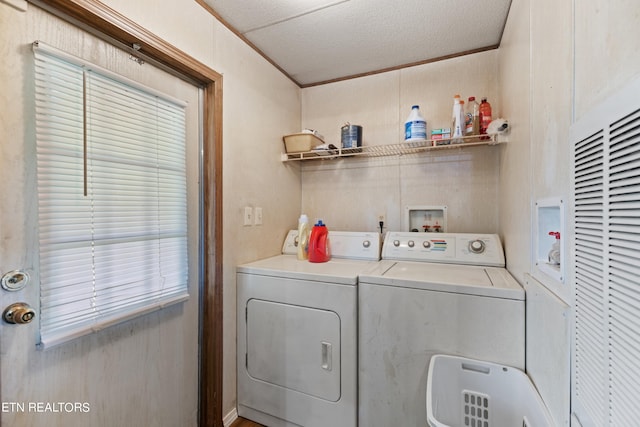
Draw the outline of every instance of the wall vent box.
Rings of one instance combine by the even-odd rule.
[[[541,274],[535,274],[534,276],[544,283],[546,282],[545,278],[549,278],[556,283],[564,284],[565,274],[565,268],[566,264],[565,259],[566,246],[564,243],[567,237],[565,233],[564,222],[564,201],[560,198],[539,199],[535,206],[535,223],[533,241],[535,245],[534,258],[534,262],[535,266],[534,271]],[[548,233],[560,233],[559,253],[559,264],[549,255],[556,240],[555,236]]]
[[[406,213],[405,231],[422,232],[447,232],[447,206],[408,206],[405,208]]]

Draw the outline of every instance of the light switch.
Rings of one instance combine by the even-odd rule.
[[[246,226],[252,226],[253,224],[253,208],[251,207],[245,207],[244,210],[244,214],[243,225]]]
[[[263,221],[263,216],[262,207],[257,207],[255,208],[254,217],[255,225],[262,225]]]

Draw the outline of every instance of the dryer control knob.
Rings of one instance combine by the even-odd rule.
[[[395,247],[399,247],[400,245],[400,241],[398,240],[394,240],[393,244]]]
[[[363,243],[363,247],[365,248],[369,248],[371,244],[372,243],[368,240],[365,240]]]
[[[431,242],[429,241],[425,241],[423,242],[423,246],[426,250],[427,249],[431,248]]]
[[[409,240],[408,242],[408,246],[411,248],[412,248],[416,245],[415,244],[413,240]]]
[[[469,250],[474,253],[478,254],[484,252],[485,248],[485,243],[481,240],[474,240],[469,242]]]

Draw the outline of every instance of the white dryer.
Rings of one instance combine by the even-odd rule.
[[[325,263],[313,263],[297,260],[294,241],[298,233],[294,230],[287,236],[282,255],[238,266],[237,271],[237,359],[238,415],[268,426],[343,427],[357,427],[357,287],[359,274],[374,267],[380,256],[380,236],[377,232],[367,233],[329,231],[333,259]]]
[[[401,426],[406,427],[427,426],[425,398],[429,362],[433,354],[449,354],[484,360],[525,369],[525,291],[505,269],[502,246],[497,235],[388,232],[385,238],[381,261],[375,269],[360,276],[359,288],[359,425],[369,427]]]

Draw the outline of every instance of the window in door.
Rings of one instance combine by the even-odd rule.
[[[188,298],[187,219],[185,104],[38,42],[34,44],[35,66],[39,260],[41,294],[40,311],[40,344],[47,348]]]

